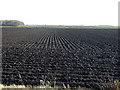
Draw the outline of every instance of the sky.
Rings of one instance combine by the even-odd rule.
[[[17,20],[22,21],[26,24],[30,24],[45,25],[112,25],[117,26],[118,24],[118,1],[120,0],[0,0],[0,20]]]

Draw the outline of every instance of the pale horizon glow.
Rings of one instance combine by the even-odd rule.
[[[49,25],[110,25],[117,26],[118,24],[118,1],[120,0],[1,0],[0,3],[0,9],[1,13],[0,16],[0,20],[17,20],[22,21],[26,24]]]

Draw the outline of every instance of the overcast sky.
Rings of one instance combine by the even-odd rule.
[[[120,0],[0,0],[0,20],[18,20],[22,21],[26,24],[37,24],[58,25],[118,25],[118,1]]]

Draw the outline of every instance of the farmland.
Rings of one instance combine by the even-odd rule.
[[[63,82],[65,85],[69,84],[71,88],[72,87],[79,87],[77,86],[92,88],[98,88],[102,86],[102,84],[111,82],[110,83],[114,82],[114,80],[120,80],[119,70],[118,55],[118,30],[116,29],[85,28],[57,28],[51,27],[53,28],[46,27],[48,28],[40,27],[41,28],[35,27],[18,27],[12,28],[8,27],[4,27],[2,30],[2,69],[3,67],[2,76],[2,84],[6,85],[10,85],[14,84],[19,85],[27,85],[36,86],[45,84],[49,82],[52,87],[55,83],[58,87],[63,85]],[[40,81],[43,79],[44,83]]]

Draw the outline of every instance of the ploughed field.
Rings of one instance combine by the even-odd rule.
[[[37,85],[41,85],[48,82],[49,81],[52,86],[53,86],[56,81],[56,85],[60,86],[64,83],[65,85],[69,84],[71,88],[72,87],[76,87],[81,86],[86,87],[97,88],[103,84],[108,82],[112,82],[117,79],[118,80],[120,80],[119,73],[118,74],[119,69],[118,56],[118,33],[117,29],[91,29],[87,28],[82,29],[78,28],[26,28],[21,27],[17,28],[3,28],[2,31],[2,41],[3,39],[2,46],[2,66],[3,70],[2,75],[2,83],[6,85],[16,84],[17,85],[22,85],[20,84],[36,86]],[[45,81],[44,82],[44,83],[40,81],[41,80]]]

